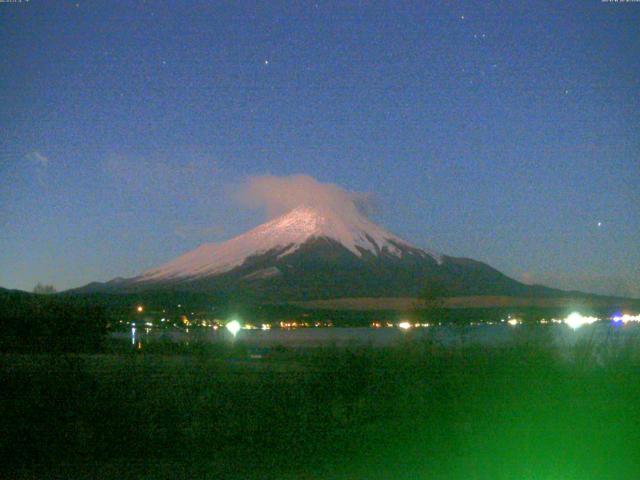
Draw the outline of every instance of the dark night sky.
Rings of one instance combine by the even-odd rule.
[[[591,291],[640,296],[640,3],[604,3],[599,0],[521,2],[261,2],[65,2],[35,1],[0,4],[0,286],[30,290],[37,281],[52,283],[61,289],[118,276],[131,276],[207,241],[222,241],[262,221],[262,213],[238,208],[234,192],[248,176],[306,174],[351,190],[375,193],[380,209],[374,220],[414,244],[487,262],[517,279]]]

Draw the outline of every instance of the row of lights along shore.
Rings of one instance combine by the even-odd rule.
[[[575,330],[585,325],[591,325],[604,319],[593,316],[587,316],[574,312],[563,319],[542,319],[535,323],[542,324],[564,324]],[[398,328],[402,330],[408,330],[414,328],[426,328],[434,326],[441,326],[442,322],[432,323],[420,323],[404,320],[396,323],[375,321],[370,324],[370,328]],[[334,327],[332,321],[326,322],[282,321],[275,324],[282,329]],[[256,329],[267,330],[272,329],[272,324],[264,323],[259,327],[249,323],[243,325],[239,320],[234,319],[224,323],[225,328],[235,337],[241,329],[252,330]],[[469,325],[493,325],[505,323],[513,327],[527,323],[520,318],[509,315],[506,319],[502,319],[498,322],[469,322]],[[612,315],[609,319],[613,324],[626,324],[632,322],[640,322],[640,315],[625,314]],[[217,330],[220,325],[216,322],[201,321],[201,326],[206,327],[210,326]],[[193,323],[182,316],[182,325],[189,326]],[[139,304],[136,308],[136,313],[144,313],[144,307]],[[152,327],[153,323],[145,322],[146,327]],[[135,322],[131,322],[131,327],[135,328]],[[163,324],[166,319],[162,317],[161,321]]]

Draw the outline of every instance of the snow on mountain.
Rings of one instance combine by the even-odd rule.
[[[307,241],[314,238],[328,238],[338,242],[357,256],[361,256],[365,250],[375,255],[383,253],[400,257],[407,251],[416,252],[425,256],[429,255],[440,262],[442,257],[434,252],[417,249],[401,239],[373,223],[355,210],[340,213],[328,208],[321,209],[307,206],[300,206],[291,211],[226,242],[205,244],[158,268],[145,272],[135,282],[162,281],[204,277],[226,272],[242,264],[248,257],[272,251],[279,251],[279,257],[291,254]]]

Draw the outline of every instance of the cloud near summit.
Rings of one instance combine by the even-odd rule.
[[[375,208],[372,194],[368,193],[350,191],[331,183],[322,183],[307,175],[276,176],[265,175],[249,177],[241,187],[237,197],[242,204],[251,208],[264,209],[270,219],[303,205],[323,209],[330,209],[342,214],[349,215],[356,213],[367,215],[373,212]]]

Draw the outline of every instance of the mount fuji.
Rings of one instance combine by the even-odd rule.
[[[129,293],[153,291],[198,292],[247,298],[265,301],[298,301],[361,297],[415,297],[429,282],[438,282],[452,296],[493,295],[524,296],[553,296],[557,290],[539,286],[529,286],[512,279],[484,263],[469,259],[452,257],[414,246],[372,222],[354,207],[346,210],[301,205],[280,216],[226,242],[205,244],[165,264],[128,279],[118,278],[105,283],[92,283],[74,291],[80,293],[100,292]]]

